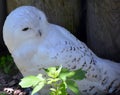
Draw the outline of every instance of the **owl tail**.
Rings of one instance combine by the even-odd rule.
[[[111,61],[107,60],[103,60],[103,67],[102,65],[103,71],[106,71],[106,75],[105,73],[101,73],[104,75],[102,75],[104,80],[105,76],[106,78],[107,76],[106,87],[107,92],[112,93],[116,93],[120,92],[120,63],[118,63]]]

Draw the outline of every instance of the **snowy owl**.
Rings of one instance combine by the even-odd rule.
[[[32,6],[23,6],[18,8],[13,11],[8,15],[4,24],[3,31],[3,35],[4,41],[9,50],[12,55],[17,66],[21,72],[24,76],[32,75],[36,75],[42,72],[42,68],[47,68],[51,66],[59,66],[61,65],[71,70],[76,70],[81,68],[82,69],[86,71],[86,78],[80,81],[78,81],[79,88],[82,94],[85,95],[105,95],[111,93],[116,93],[120,91],[120,64],[113,62],[108,60],[102,59],[96,56],[84,43],[80,41],[67,30],[66,29],[62,27],[48,22],[45,13],[40,10]],[[43,93],[42,93],[41,95],[47,95]]]

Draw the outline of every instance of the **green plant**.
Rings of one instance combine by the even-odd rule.
[[[1,69],[6,73],[12,72],[11,71],[13,64],[14,66],[13,62],[14,64],[13,59],[10,55],[6,55],[8,56],[1,56],[0,59],[0,69]]]
[[[2,92],[1,91],[0,95],[6,95],[6,93]]]
[[[62,66],[58,67],[60,68],[56,67],[51,67],[47,69],[44,69],[46,72],[48,76],[44,78],[42,74],[38,74],[37,76],[28,76],[23,78],[19,84],[22,88],[32,87],[33,88],[32,95],[39,91],[40,90],[46,85],[50,85],[51,86],[50,91],[50,93],[48,94],[53,95],[68,95],[67,90],[68,89],[69,89],[75,93],[76,95],[80,95],[80,91],[79,90],[76,82],[74,81],[77,80],[83,80],[81,79],[85,78],[85,71],[82,71],[81,69],[73,71],[70,71],[70,70],[66,68],[62,68]]]

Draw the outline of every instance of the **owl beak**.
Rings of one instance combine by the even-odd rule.
[[[39,35],[42,36],[42,34],[40,30],[38,30]]]

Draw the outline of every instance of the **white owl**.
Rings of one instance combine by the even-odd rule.
[[[62,27],[48,22],[44,13],[36,8],[31,6],[23,6],[16,9],[9,14],[4,24],[3,31],[3,35],[4,41],[9,50],[13,57],[16,64],[21,72],[24,76],[32,75],[36,75],[42,72],[42,68],[47,68],[51,66],[59,66],[61,65],[70,69],[70,70],[74,70],[79,69],[81,68],[87,72],[86,75],[86,79],[81,80],[83,81],[78,81],[79,88],[83,95],[105,95],[109,93],[116,93],[120,91],[120,64],[118,64],[114,62],[97,57],[85,44],[72,35],[69,31]],[[48,95],[43,92],[41,92],[41,95]]]

